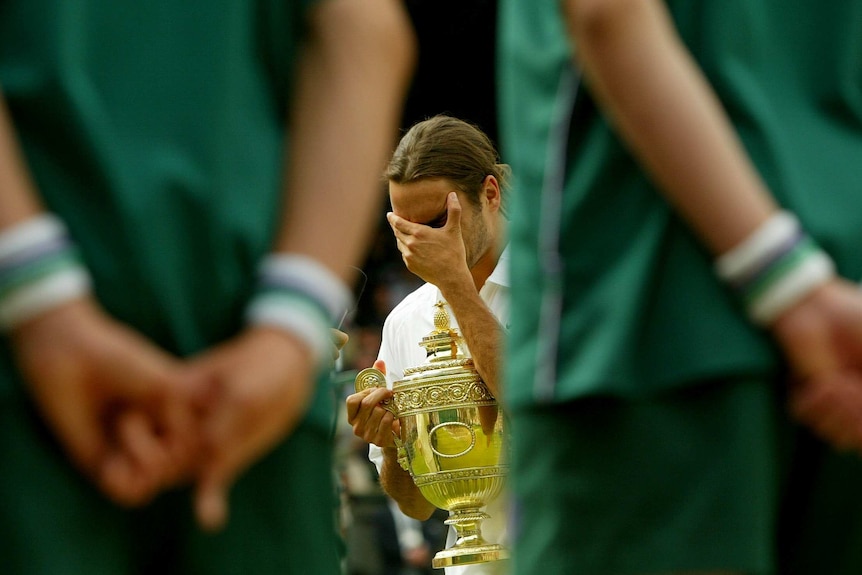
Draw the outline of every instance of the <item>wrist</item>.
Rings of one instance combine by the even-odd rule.
[[[474,279],[468,269],[464,274],[454,273],[445,275],[439,279],[438,283],[433,283],[440,291],[446,301],[460,301],[474,296],[478,297],[478,290]]]
[[[389,446],[382,448],[383,452],[384,464],[388,474],[394,473],[401,476],[410,478],[412,484],[412,477],[409,471],[409,464],[406,451],[403,445],[398,445],[396,440],[396,446]]]
[[[340,322],[350,305],[352,294],[343,281],[321,264],[309,257],[290,254],[271,254],[264,259],[259,268],[258,289],[246,308],[246,321],[252,326],[266,326],[281,330],[302,342],[310,353],[315,364],[331,357],[332,342],[331,329]]]
[[[780,316],[799,303],[820,287],[835,277],[835,268],[832,260],[802,228],[795,216],[786,211],[776,213],[741,243],[716,259],[716,274],[732,287],[743,304],[751,320],[761,326],[768,326],[774,323]]]

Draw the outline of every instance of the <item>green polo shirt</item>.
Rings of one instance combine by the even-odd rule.
[[[236,333],[241,326],[242,311],[253,288],[258,260],[270,248],[278,217],[287,103],[295,58],[311,1],[148,0],[143,2],[18,0],[0,0],[0,82],[32,173],[48,207],[65,219],[94,277],[96,295],[111,314],[128,323],[170,351],[186,357]],[[16,377],[7,359],[0,367],[0,390]]]
[[[501,152],[514,171],[511,235],[512,249],[512,321],[508,351],[507,398],[512,406],[558,402],[589,395],[646,396],[708,378],[738,374],[770,376],[777,369],[778,355],[767,335],[750,325],[732,294],[714,278],[711,259],[653,187],[602,116],[573,66],[557,1],[500,0],[499,58]],[[807,229],[835,259],[842,276],[862,278],[862,69],[862,1],[816,3],[812,0],[681,0],[668,2],[681,36],[717,91],[750,154],[779,202],[798,215]]]

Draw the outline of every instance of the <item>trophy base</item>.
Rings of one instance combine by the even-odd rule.
[[[432,564],[434,569],[495,561],[509,559],[509,553],[506,548],[498,544],[486,544],[484,545],[469,546],[459,547],[457,546],[438,552],[433,559]]]

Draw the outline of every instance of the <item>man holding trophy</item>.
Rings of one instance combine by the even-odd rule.
[[[435,509],[399,461],[396,439],[402,427],[389,405],[393,397],[392,385],[413,371],[434,353],[425,343],[429,334],[454,334],[459,344],[452,343],[452,358],[458,345],[471,364],[492,395],[499,398],[499,369],[504,331],[509,315],[509,285],[506,261],[503,193],[509,169],[498,161],[496,150],[485,134],[468,123],[445,116],[437,116],[414,125],[402,138],[386,170],[392,210],[387,216],[407,268],[427,282],[394,307],[384,324],[381,347],[374,367],[386,374],[387,387],[368,387],[346,398],[347,417],[357,436],[370,443],[370,457],[377,466],[384,491],[395,500],[406,515],[421,520],[429,518]],[[502,553],[444,562],[447,575],[490,575],[502,573],[506,562],[492,560],[506,557]],[[492,497],[487,510],[490,517],[482,523],[481,536],[494,547],[505,539],[505,497]],[[450,531],[447,547],[453,546],[455,535]]]

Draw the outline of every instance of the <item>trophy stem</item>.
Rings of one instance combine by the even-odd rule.
[[[445,522],[446,525],[451,525],[455,528],[458,538],[455,545],[467,546],[468,545],[483,545],[487,544],[481,534],[481,521],[489,517],[486,513],[482,512],[477,509],[471,509],[467,510],[454,510],[450,512],[450,516]]]
[[[508,552],[503,546],[496,544],[490,544],[481,536],[481,521],[490,516],[476,508],[469,508],[450,511],[450,516],[444,523],[453,526],[457,535],[457,540],[453,546],[437,553],[432,562],[432,566],[436,569],[454,566],[508,559]]]

